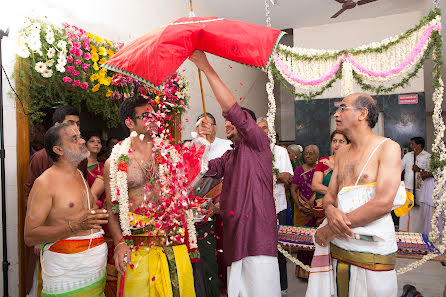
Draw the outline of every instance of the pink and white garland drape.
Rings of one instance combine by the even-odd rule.
[[[292,85],[297,89],[312,90],[320,88],[332,80],[342,66],[342,89],[344,96],[353,92],[353,80],[351,71],[354,71],[364,79],[369,81],[380,82],[389,81],[402,76],[415,65],[418,63],[423,56],[429,44],[433,30],[441,30],[439,19],[436,18],[426,25],[411,34],[406,40],[394,45],[390,46],[388,50],[382,53],[368,53],[352,54],[347,51],[336,59],[320,59],[309,61],[295,59],[290,55],[286,55],[279,52],[274,54],[274,62],[281,75]],[[310,50],[286,47],[282,45],[282,47],[297,53],[307,53],[312,54],[315,50]],[[376,47],[376,43],[359,49]],[[381,45],[391,42],[392,38],[382,42]]]

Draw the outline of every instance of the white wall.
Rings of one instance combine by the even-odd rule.
[[[355,47],[372,42],[380,41],[388,37],[396,35],[403,32],[417,24],[423,15],[422,12],[418,11],[395,15],[385,16],[377,18],[352,21],[312,27],[294,28],[293,32],[294,46],[299,47],[319,49],[332,49],[337,50]],[[281,121],[282,135],[294,135],[294,112],[283,112]],[[423,71],[421,70],[419,76],[413,79],[411,85],[405,89],[400,88],[395,91],[395,93],[419,92],[424,90],[424,84]],[[339,80],[333,87],[317,98],[329,98],[342,97],[341,92],[341,81]],[[282,102],[282,105],[289,107],[294,106],[293,102]],[[361,91],[358,86],[354,84],[354,91]]]

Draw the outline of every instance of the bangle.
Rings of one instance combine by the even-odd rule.
[[[124,244],[125,244],[127,243],[123,241],[121,242],[120,242],[115,246],[114,251],[116,251],[116,249],[119,245]]]
[[[68,225],[72,233],[74,233],[75,232],[71,225],[70,220],[68,220]]]

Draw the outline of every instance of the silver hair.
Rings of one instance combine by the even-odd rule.
[[[302,153],[302,147],[300,145],[294,144],[292,144],[288,146],[287,149],[291,151],[291,152],[295,154]]]
[[[267,118],[263,117],[259,117],[259,119],[258,117],[256,123],[258,124],[262,122],[267,122],[268,124]]]
[[[320,152],[318,146],[313,144],[311,144],[307,146],[306,145],[305,150],[307,149],[311,149],[309,148],[315,149],[313,150],[317,153],[318,157]]]

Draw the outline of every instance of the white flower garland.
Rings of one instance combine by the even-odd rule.
[[[118,160],[121,155],[124,155],[128,157],[131,144],[131,137],[128,137],[120,143],[116,144],[113,149],[110,158],[110,182],[111,198],[112,204],[118,202],[119,206],[120,224],[123,236],[131,236],[130,224],[129,215],[128,217],[129,209],[129,200],[128,193],[127,176],[127,172],[121,171],[118,170]]]

